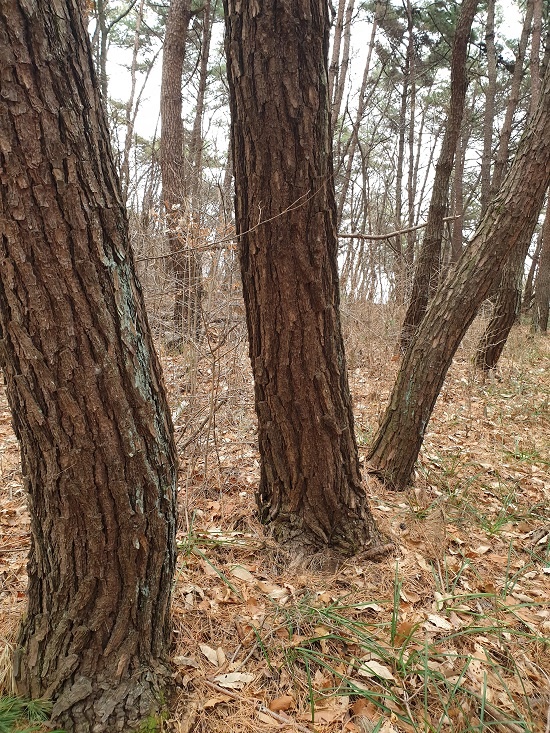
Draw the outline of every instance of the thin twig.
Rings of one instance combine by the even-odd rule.
[[[354,238],[371,241],[381,241],[421,229],[426,227],[428,222],[418,225],[391,232],[385,234],[369,235],[357,232],[353,233],[339,233],[338,238]],[[460,218],[459,214],[454,216],[446,217],[442,218],[445,223]]]

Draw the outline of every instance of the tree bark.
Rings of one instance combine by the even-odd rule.
[[[141,289],[135,277],[124,208],[78,0],[60,2],[4,0],[0,7],[0,175],[0,362],[5,374],[14,427],[21,445],[22,464],[31,517],[28,606],[15,653],[14,676],[18,693],[27,697],[53,699],[53,723],[75,733],[128,730],[159,708],[159,693],[171,675],[166,663],[170,636],[169,607],[175,560],[176,452],[160,368],[149,332]]]
[[[467,52],[471,28],[479,0],[463,0],[454,35],[451,66],[450,105],[442,146],[436,168],[427,224],[415,273],[410,301],[401,331],[400,344],[402,351],[406,350],[424,315],[429,301],[438,284],[442,237],[445,217],[448,205],[449,180],[451,176],[457,143],[460,137],[467,85],[467,71],[466,66]]]
[[[506,106],[505,115],[499,138],[499,142],[492,180],[492,195],[494,196],[498,193],[505,174],[508,163],[510,141],[512,130],[513,118],[519,102],[521,84],[524,74],[525,57],[533,18],[533,0],[527,0],[524,21],[515,61],[509,98]]]
[[[493,158],[493,132],[495,112],[496,85],[497,79],[497,64],[495,44],[495,0],[488,0],[487,7],[487,17],[485,33],[485,39],[487,58],[487,85],[485,91],[485,100],[482,159],[481,164],[481,192],[480,201],[481,217],[484,214],[491,196],[491,166]]]
[[[388,406],[369,452],[370,470],[382,478],[392,489],[403,490],[409,482],[433,408],[456,349],[485,297],[498,280],[504,261],[523,239],[526,231],[533,231],[550,181],[550,73],[546,73],[537,114],[531,120],[521,141],[513,164],[499,193],[491,203],[472,240],[446,281],[439,288],[414,339],[404,357]]]
[[[523,237],[504,265],[497,291],[494,297],[494,306],[492,315],[477,347],[476,360],[476,366],[481,369],[487,371],[496,367],[504,349],[508,336],[519,314],[520,309],[525,261],[531,242],[533,230],[526,229]],[[530,65],[531,69],[531,102],[529,115],[532,115],[540,96],[540,79],[539,56],[541,28],[537,18],[541,11],[540,0],[535,0],[534,7],[532,42]]]
[[[549,197],[543,228],[542,239],[542,245],[537,276],[535,282],[535,295],[533,307],[533,330],[536,332],[547,332],[548,326],[550,306],[550,195]]]
[[[337,258],[336,213],[332,167],[327,80],[328,12],[326,0],[282,0],[261,4],[224,0],[226,15],[226,48],[231,108],[236,200],[236,226],[241,245],[240,258],[253,372],[261,461],[261,479],[256,497],[261,521],[270,525],[277,540],[305,553],[330,548],[346,556],[377,544],[378,536],[361,481],[340,321]]]
[[[194,237],[188,233],[188,226],[191,221],[185,187],[184,139],[182,113],[182,78],[189,22],[193,14],[190,0],[171,0],[166,26],[163,54],[161,94],[161,158],[162,196],[165,210],[166,224],[172,271],[175,282],[175,294],[173,318],[176,331],[172,343],[176,345],[190,338],[198,338],[200,334],[200,308],[202,292],[202,283],[199,258],[190,245]]]
[[[475,363],[478,368],[484,371],[488,371],[495,368],[503,352],[508,336],[520,313],[523,270],[533,231],[528,229],[506,262],[502,272],[498,286],[498,290],[494,298],[493,311],[490,319],[477,347]]]
[[[338,72],[336,78],[336,82],[332,99],[331,112],[331,129],[335,131],[341,111],[343,98],[348,72],[350,60],[351,27],[355,0],[348,0],[344,23],[343,35],[344,41],[342,57]]]
[[[527,277],[524,290],[521,309],[524,314],[531,310],[533,303],[534,283],[541,252],[543,241],[542,237],[543,233],[542,228],[538,235]]]

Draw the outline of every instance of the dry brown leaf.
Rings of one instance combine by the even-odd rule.
[[[271,711],[276,712],[285,711],[290,709],[295,703],[294,698],[290,695],[284,695],[273,700],[268,706]]]

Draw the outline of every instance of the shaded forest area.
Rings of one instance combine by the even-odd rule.
[[[63,2],[58,26],[42,1],[36,15],[17,0],[0,9],[2,85],[0,128],[1,217],[0,340],[5,386],[0,388],[0,706],[0,730],[40,729],[41,716],[68,731],[162,730],[176,733],[275,730],[362,733],[432,731],[550,731],[550,344],[547,334],[550,297],[550,17],[542,0],[512,6],[464,0],[461,4],[300,0],[278,4],[209,0]],[[59,98],[59,130],[37,125],[53,157],[43,167],[32,137],[16,120],[57,114]],[[57,196],[20,181],[50,165]],[[50,701],[25,706],[14,694]],[[43,213],[28,216],[37,200]]]

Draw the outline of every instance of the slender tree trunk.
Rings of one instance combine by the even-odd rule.
[[[130,155],[132,148],[135,119],[134,108],[134,104],[136,93],[136,78],[138,62],[138,56],[140,48],[140,38],[144,7],[144,0],[140,0],[136,22],[132,52],[132,59],[130,67],[130,93],[125,108],[125,138],[120,170],[120,178],[124,201],[128,200],[128,191],[130,175]]]
[[[340,167],[343,166],[343,160],[347,153],[345,171],[337,204],[338,220],[338,225],[340,224],[350,184],[355,154],[358,146],[360,128],[364,116],[367,104],[367,97],[366,93],[375,38],[378,26],[377,13],[376,13],[372,24],[371,33],[365,65],[359,95],[357,111],[354,124],[351,132],[347,149],[340,159]]]
[[[493,312],[477,348],[475,363],[478,368],[487,371],[496,367],[502,353],[511,329],[520,313],[523,270],[533,231],[528,229],[518,243],[506,262],[499,281],[498,290],[494,298]]]
[[[328,547],[345,556],[376,545],[378,536],[361,481],[340,321],[336,222],[327,85],[328,11],[326,0],[281,0],[260,5],[232,0],[223,0],[226,13],[226,45],[231,111],[236,197],[236,226],[241,245],[240,256],[253,373],[262,474],[257,499],[261,521],[271,526],[276,539],[305,554]]]
[[[415,272],[410,303],[405,316],[400,338],[400,348],[405,352],[425,313],[428,302],[438,284],[440,259],[445,215],[447,211],[449,186],[457,143],[459,139],[464,109],[467,85],[467,72],[466,65],[468,44],[471,28],[479,0],[463,0],[454,36],[451,69],[451,97],[448,118],[439,158],[436,168],[427,224]]]
[[[525,57],[533,18],[533,0],[527,0],[526,8],[523,26],[515,62],[511,85],[510,94],[505,111],[505,115],[499,139],[499,144],[493,172],[492,185],[492,195],[495,196],[499,191],[508,164],[510,140],[512,131],[513,118],[519,102],[521,84],[524,74]]]
[[[409,64],[411,53],[410,49],[414,47],[414,40],[411,27],[409,27],[409,37],[406,61],[403,76],[403,83],[401,95],[398,128],[399,132],[395,184],[395,226],[397,232],[403,228],[402,215],[403,182],[406,120],[407,106],[409,91]],[[409,273],[406,264],[402,236],[396,237],[397,255],[395,279],[396,285],[395,289],[398,305],[403,305],[406,301],[407,284]]]
[[[451,254],[450,261],[451,265],[458,261],[463,251],[464,202],[464,195],[463,184],[466,148],[466,137],[463,133],[459,137],[455,159],[453,188],[454,200],[453,214],[457,217],[453,222],[452,226],[451,245]]]
[[[536,109],[540,96],[541,74],[541,63],[540,54],[542,30],[543,0],[533,0],[533,23],[531,43],[530,68],[531,88],[530,115]]]
[[[503,269],[497,293],[494,297],[494,306],[492,316],[478,345],[476,356],[476,366],[485,371],[495,368],[501,356],[509,334],[519,314],[520,310],[525,260],[531,243],[532,231],[526,230],[523,238],[509,258]],[[536,104],[531,104],[529,113],[531,116],[540,97],[540,46],[541,26],[539,16],[541,12],[540,0],[534,0],[533,30],[530,66],[531,70],[531,93],[535,100]]]
[[[414,227],[415,211],[416,177],[415,176],[415,157],[414,152],[416,105],[416,56],[414,44],[410,44],[408,51],[410,55],[409,62],[409,86],[410,90],[409,97],[408,154],[409,154],[408,169],[407,191],[408,199],[408,228]],[[414,249],[416,238],[416,232],[410,230],[407,235],[404,256],[408,273],[413,271],[414,260]],[[413,9],[410,0],[406,1],[406,10],[409,21],[409,26],[412,27],[413,23]]]
[[[172,270],[175,281],[175,296],[173,318],[176,331],[174,345],[190,338],[198,338],[200,334],[200,268],[196,254],[192,249],[193,233],[188,231],[188,226],[191,222],[185,188],[184,139],[182,113],[182,78],[188,28],[192,16],[191,0],[171,0],[167,19],[163,53],[161,99],[161,154],[162,194],[166,217],[166,223]]]
[[[202,166],[203,148],[202,131],[208,76],[208,63],[210,55],[210,48],[212,29],[212,23],[211,0],[206,0],[202,13],[202,40],[200,60],[199,77],[195,115],[189,146],[189,158],[193,168],[192,185],[192,206],[195,216],[198,209],[200,184],[202,177]]]
[[[28,610],[21,627],[13,668],[17,692],[27,697],[53,699],[53,723],[75,733],[128,731],[159,707],[159,694],[171,676],[167,661],[170,637],[169,606],[175,559],[176,453],[160,367],[149,332],[141,289],[135,277],[126,218],[79,1],[3,0],[0,9],[0,66],[2,70],[0,171],[0,364],[5,374],[14,427],[21,445],[22,465],[31,518],[31,545],[28,567]]]
[[[331,59],[328,71],[328,90],[329,98],[332,107],[334,97],[334,93],[340,68],[340,51],[342,42],[344,27],[344,17],[346,0],[338,0],[338,8],[336,14],[332,43]]]
[[[536,332],[547,332],[548,327],[550,303],[550,195],[543,227],[542,246],[538,270],[535,285],[535,297],[533,307],[533,330]]]
[[[338,121],[341,111],[344,92],[346,84],[350,60],[351,27],[355,0],[348,0],[344,23],[343,36],[344,42],[341,62],[339,68],[334,89],[333,102],[331,108],[331,127],[332,131],[336,130]]]
[[[491,203],[472,240],[446,281],[439,288],[415,337],[405,355],[386,411],[369,452],[370,469],[394,489],[403,490],[410,480],[431,414],[452,358],[481,303],[498,280],[502,266],[509,255],[535,226],[550,179],[550,73],[546,73],[540,104],[521,141],[513,165],[497,196]]]
[[[487,17],[485,35],[485,39],[487,54],[487,82],[485,92],[485,103],[482,159],[481,166],[481,199],[480,204],[482,217],[491,198],[491,166],[493,158],[493,132],[495,112],[495,105],[497,74],[497,64],[495,44],[495,31],[494,27],[495,15],[495,0],[488,0],[487,7]]]
[[[543,230],[541,229],[538,236],[525,285],[522,303],[522,312],[526,313],[531,310],[533,303],[534,285],[537,268],[540,258],[543,241]]]

